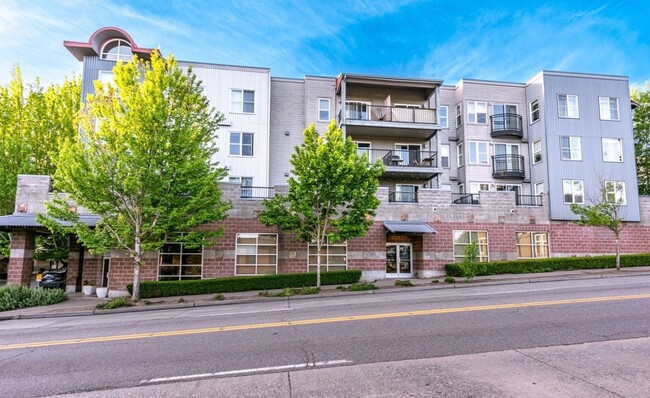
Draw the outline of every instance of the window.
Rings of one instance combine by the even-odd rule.
[[[440,184],[440,189],[443,190],[451,190],[452,187],[451,184],[447,184],[444,183]]]
[[[578,161],[582,160],[581,157],[581,137],[571,137],[563,136],[560,137],[561,143],[561,160],[571,160]]]
[[[231,132],[230,137],[229,154],[235,156],[253,156],[253,133],[249,133]]]
[[[458,184],[458,192],[461,193],[465,193],[465,188],[464,184],[460,183],[462,184]]]
[[[530,124],[537,122],[540,118],[539,100],[535,99],[529,103],[530,120]]]
[[[481,191],[487,191],[491,188],[489,183],[482,183],[470,182],[469,185],[471,194],[477,194]]]
[[[544,182],[537,182],[536,184],[535,182],[534,189],[535,195],[542,195],[540,194],[544,193]]]
[[[625,182],[621,181],[605,181],[605,198],[604,198],[607,202],[622,205],[626,205]]]
[[[564,118],[579,118],[578,103],[578,95],[558,95],[558,113],[559,117]]]
[[[346,104],[346,118],[350,119],[359,120],[369,120],[369,111],[371,107],[371,103],[361,102],[355,102],[348,101]],[[384,115],[380,117],[380,121],[386,116]],[[377,109],[382,109],[381,107]]]
[[[488,235],[487,231],[465,231],[453,230],[454,246],[454,258],[455,262],[462,262],[464,258],[464,254],[468,245],[475,242],[477,245],[479,261],[484,262],[489,261],[488,250],[488,240],[487,242]]]
[[[439,122],[442,128],[448,128],[448,107],[446,106],[440,106],[438,110]]]
[[[522,190],[522,186],[518,184],[496,184],[496,191],[508,191],[515,192],[518,196]]]
[[[456,126],[457,128],[461,126],[462,124],[462,105],[460,102],[456,107]]]
[[[329,244],[329,237],[326,237],[326,241],[321,250],[321,271],[332,271],[347,270],[347,261],[346,257],[347,251],[347,244],[345,241],[340,243],[334,244]],[[308,246],[308,272],[316,272],[317,268],[317,245],[311,242]]]
[[[614,97],[599,97],[599,101],[600,117],[601,120],[620,120],[618,102],[618,98]]]
[[[488,165],[488,142],[483,142],[469,141],[469,164],[483,164]]]
[[[570,204],[574,203],[577,204],[584,204],[584,193],[583,180],[563,180],[563,186],[564,204]]]
[[[602,142],[603,162],[623,162],[622,150],[622,146],[621,139],[607,138],[603,138]]]
[[[318,99],[319,121],[322,121],[329,122],[330,118],[330,99],[320,98]]]
[[[441,166],[445,168],[449,168],[450,167],[449,162],[449,154],[450,148],[449,144],[441,144],[440,148],[441,154]]]
[[[541,163],[542,159],[542,149],[541,140],[537,140],[532,143],[533,160],[533,164]]]
[[[254,113],[255,103],[255,91],[244,90],[234,89],[231,92],[231,107],[230,111],[238,113]]]
[[[236,246],[235,275],[277,274],[277,246],[278,238],[277,234],[240,233],[236,235]]]
[[[392,196],[392,201],[390,196],[389,201],[405,203],[417,203],[417,198],[418,186],[410,184],[396,184],[396,190]]]
[[[540,258],[548,258],[548,232],[516,232],[517,248],[517,259]]]
[[[483,124],[487,123],[487,102],[469,101],[467,103],[468,123],[479,124]]]
[[[158,280],[163,281],[174,280],[201,279],[202,271],[202,247],[192,247],[186,244],[172,241],[164,244],[159,253],[158,276]]]
[[[461,143],[460,142],[457,146],[458,168],[464,165],[464,160],[463,155],[464,157],[463,150],[463,144]]]
[[[121,39],[114,39],[105,43],[102,48],[100,52],[100,58],[105,60],[118,61],[130,61],[133,55],[130,44],[126,41]]]
[[[229,176],[229,182],[232,183],[240,184],[241,188],[240,189],[240,197],[245,198],[251,198],[253,191],[253,177],[237,177]]]

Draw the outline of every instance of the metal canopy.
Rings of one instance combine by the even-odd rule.
[[[43,226],[36,220],[36,213],[13,213],[15,214],[0,217],[0,229],[8,229],[13,227],[32,228],[38,228]],[[79,221],[86,224],[91,227],[95,226],[100,217],[98,215],[88,214],[79,215]],[[72,223],[64,221],[58,221],[63,226],[72,226]]]
[[[436,234],[437,232],[432,228],[424,222],[418,221],[384,221],[383,225],[389,232],[394,233],[400,233],[423,234]]]

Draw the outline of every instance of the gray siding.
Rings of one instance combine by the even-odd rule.
[[[284,173],[290,173],[291,167],[289,160],[296,146],[300,145],[303,140],[302,133],[305,127],[305,81],[297,79],[287,79],[271,78],[271,105],[270,128],[270,151],[269,172],[270,186],[281,185],[286,185],[287,177]]]
[[[85,102],[88,94],[94,93],[94,81],[98,79],[100,71],[112,71],[112,70],[116,63],[115,61],[102,60],[97,56],[88,56],[84,57],[82,77],[82,101]]]
[[[334,90],[335,86],[335,78],[331,78],[306,76],[304,87],[304,111],[305,129],[313,122],[318,132],[323,133],[327,128],[331,119],[336,119],[336,109],[335,94]],[[318,102],[319,98],[330,99],[330,120],[326,121],[319,121]]]
[[[622,207],[622,217],[627,221],[640,221],[634,152],[634,140],[630,122],[631,116],[628,82],[626,78],[610,76],[582,75],[563,73],[544,72],[545,132],[549,181],[546,185],[549,195],[550,217],[555,220],[571,220],[577,218],[563,200],[562,179],[576,179],[584,181],[585,200],[588,205],[591,199],[598,200],[600,181],[612,180],[625,182],[627,205]],[[560,136],[581,136],[582,161],[561,160]],[[558,118],[558,94],[573,94],[578,95],[579,119]],[[598,96],[618,97],[619,103],[620,121],[600,120]],[[623,162],[604,162],[602,154],[602,138],[620,138],[623,146]]]

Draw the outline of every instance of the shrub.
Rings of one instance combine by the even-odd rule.
[[[410,287],[414,286],[412,282],[409,280],[398,280],[400,279],[396,280],[395,281],[394,285],[400,287]]]
[[[470,281],[476,276],[478,269],[477,265],[479,261],[478,254],[478,249],[476,241],[472,241],[469,245],[467,245],[463,252],[463,260],[460,266],[464,278],[466,282]]]
[[[107,309],[105,310],[115,309],[123,307],[131,307],[133,304],[129,298],[122,297],[119,297],[112,299],[104,303],[97,304],[95,308],[102,309]]]
[[[0,311],[6,311],[20,308],[43,305],[49,305],[58,303],[69,299],[63,290],[55,289],[45,289],[39,288],[33,289],[23,286],[15,286],[11,285],[0,288]]]
[[[316,294],[320,292],[320,289],[316,287],[303,287],[301,288],[286,288],[279,292],[273,293],[266,291],[260,292],[259,295],[265,297],[287,297],[295,295],[305,295]]]
[[[141,283],[140,290],[141,298],[176,296],[203,294],[210,294],[259,290],[284,289],[284,288],[314,286],[316,282],[316,273],[299,273],[253,276],[240,276],[212,279],[177,281],[146,281]],[[321,284],[328,285],[348,284],[358,282],[361,276],[361,271],[356,270],[322,272],[321,276]],[[132,284],[127,285],[128,292],[132,293]]]
[[[450,276],[449,276],[447,277],[446,277],[444,281],[446,282],[444,283],[452,284],[456,282],[455,278]]]
[[[220,293],[218,293],[214,295],[213,300],[220,301],[226,300],[224,294]]]
[[[597,256],[593,257],[568,257],[536,259],[503,261],[487,262],[480,263],[481,267],[477,269],[477,275],[496,275],[509,273],[513,274],[546,272],[566,270],[615,268],[615,256]],[[650,254],[621,255],[621,267],[627,267],[646,266],[650,265]],[[458,277],[464,276],[461,264],[454,263],[445,265],[445,270],[448,275]]]
[[[375,284],[371,283],[353,283],[345,289],[342,290],[354,291],[358,291],[375,290],[379,289]]]

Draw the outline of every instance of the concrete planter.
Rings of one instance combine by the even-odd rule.
[[[84,295],[89,296],[96,293],[96,287],[92,285],[85,285],[83,286],[82,287],[82,291]]]
[[[98,298],[106,298],[108,294],[108,288],[104,287],[100,287],[96,289],[96,293]]]

